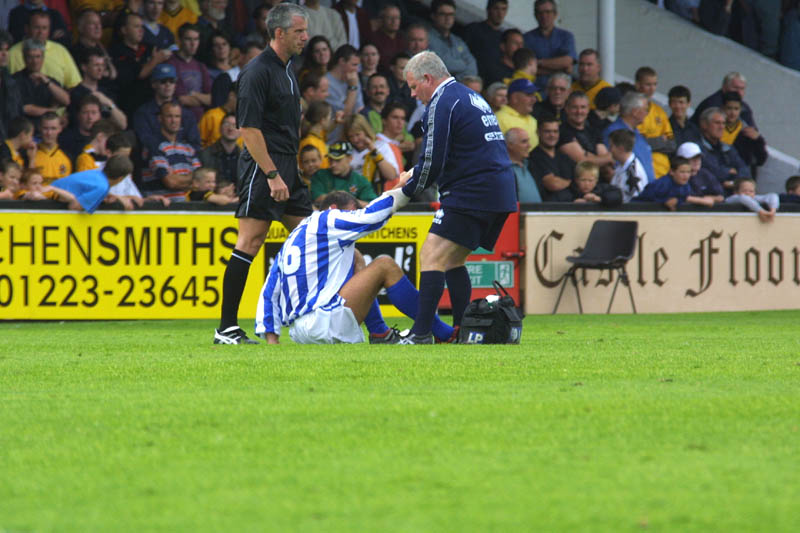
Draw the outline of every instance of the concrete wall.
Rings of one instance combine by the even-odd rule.
[[[616,70],[619,81],[632,78],[636,69],[645,64],[658,70],[660,94],[655,98],[661,103],[666,103],[665,94],[672,85],[682,84],[690,87],[696,104],[719,88],[724,75],[733,70],[741,71],[748,79],[747,101],[753,107],[758,125],[772,149],[770,160],[761,171],[758,188],[763,191],[781,189],[785,178],[797,172],[800,153],[800,136],[797,132],[800,116],[797,95],[800,91],[800,72],[785,68],[753,51],[730,40],[710,34],[687,21],[644,0],[616,0]],[[605,0],[560,0],[560,26],[571,30],[575,35],[577,48],[597,47],[597,27],[598,3]],[[536,26],[532,8],[533,0],[510,0],[507,24],[526,31]],[[461,22],[476,20],[485,15],[485,0],[458,0]]]

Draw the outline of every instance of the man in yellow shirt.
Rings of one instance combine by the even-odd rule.
[[[53,181],[67,176],[72,173],[72,161],[58,145],[58,137],[62,130],[60,117],[55,112],[47,112],[40,117],[40,124],[41,141],[38,145],[34,160],[34,167],[40,167],[44,185],[48,185]]]
[[[166,0],[163,10],[157,22],[163,25],[171,30],[177,42],[178,38],[178,29],[184,24],[189,23],[193,24],[197,23],[198,18],[198,14],[182,4],[181,0]]]
[[[596,50],[588,48],[580,52],[578,62],[578,79],[572,83],[572,91],[581,91],[588,97],[590,105],[590,109],[596,109],[595,98],[599,91],[611,85],[600,77],[601,66],[599,60],[599,56]]]
[[[27,37],[45,44],[44,61],[41,72],[56,81],[67,90],[71,89],[80,83],[82,79],[79,71],[70,53],[64,46],[49,39],[51,22],[49,16],[43,12],[33,12],[30,17],[26,30]],[[9,72],[13,74],[25,68],[23,53],[23,42],[18,42],[8,50]]]
[[[496,115],[501,130],[504,134],[511,128],[520,128],[529,134],[531,151],[538,145],[537,121],[531,114],[535,100],[536,87],[534,83],[527,79],[521,78],[513,81],[508,87],[508,104],[501,107]]]
[[[647,115],[637,129],[645,138],[652,149],[654,171],[656,179],[669,173],[670,169],[669,155],[676,150],[673,131],[666,112],[659,105],[652,101],[652,97],[657,87],[658,79],[656,71],[650,67],[644,66],[637,70],[635,76],[635,86],[637,91],[641,93],[648,99],[649,105]]]

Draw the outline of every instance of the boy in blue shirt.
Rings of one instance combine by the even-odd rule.
[[[674,156],[671,161],[671,166],[669,174],[665,175],[646,186],[644,190],[635,200],[644,201],[649,201],[663,204],[669,210],[674,211],[679,204],[688,203],[711,207],[714,203],[713,198],[697,196],[689,183],[692,172],[690,161],[684,157]]]
[[[106,198],[111,202],[116,200],[116,196],[108,194],[110,187],[122,181],[125,177],[133,172],[133,164],[127,156],[117,155],[110,157],[102,170],[90,170],[79,172],[52,182],[51,186],[73,193],[81,209],[92,214]]]

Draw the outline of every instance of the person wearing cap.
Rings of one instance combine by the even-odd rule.
[[[573,82],[572,87],[572,91],[583,91],[588,97],[591,109],[596,109],[595,99],[597,95],[602,89],[611,87],[611,85],[600,77],[601,67],[597,50],[587,48],[580,52],[578,59],[578,79]]]
[[[610,124],[616,120],[619,114],[621,95],[618,89],[614,87],[606,87],[597,92],[594,100],[595,104],[595,108],[591,109],[587,120],[591,128],[598,132],[604,131]]]
[[[173,65],[166,63],[162,63],[153,70],[150,81],[154,96],[153,98],[138,108],[133,116],[133,128],[143,148],[156,146],[161,127],[158,118],[162,104],[169,102],[178,102],[175,96],[176,80],[176,72]],[[181,128],[178,134],[178,138],[198,149],[202,146],[195,115],[181,105]]]
[[[555,27],[558,16],[556,0],[535,0],[533,8],[535,17],[538,23],[538,27],[524,34],[525,46],[535,52],[539,62],[541,82],[546,84],[549,76],[557,72],[566,73],[571,73],[574,63],[577,59],[574,35],[569,31]]]
[[[369,181],[363,176],[352,170],[351,166],[353,147],[349,142],[344,141],[332,144],[329,148],[327,157],[329,164],[328,168],[318,170],[311,178],[311,195],[315,202],[319,201],[327,194],[333,191],[345,191],[353,195],[359,202],[359,206],[363,207],[377,196]]]
[[[508,104],[502,107],[496,114],[500,129],[504,133],[513,128],[520,128],[527,132],[530,140],[530,151],[538,145],[537,121],[531,114],[535,101],[536,85],[528,79],[521,78],[513,81],[508,87]]]
[[[693,142],[687,142],[680,145],[675,154],[688,160],[690,164],[691,170],[690,184],[698,196],[710,197],[717,203],[724,201],[724,191],[721,184],[712,173],[707,170],[702,168],[702,151],[699,145]]]

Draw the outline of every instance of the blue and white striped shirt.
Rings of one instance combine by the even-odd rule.
[[[347,280],[352,269],[354,257],[354,245],[357,240],[383,227],[395,211],[407,202],[400,190],[385,193],[368,204],[365,208],[354,211],[345,211],[334,209],[316,212],[305,219],[290,233],[275,259],[261,293],[256,316],[256,334],[279,333],[281,326],[289,326],[298,318],[321,307],[335,307],[344,303],[338,293]]]

